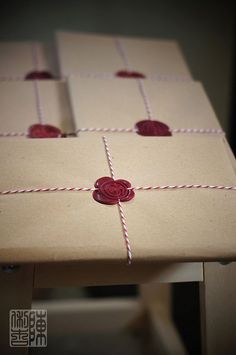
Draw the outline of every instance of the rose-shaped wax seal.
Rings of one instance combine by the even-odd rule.
[[[25,80],[42,80],[53,79],[53,76],[50,72],[46,71],[31,71],[33,72],[29,72],[25,77]]]
[[[37,124],[33,124],[35,125],[30,126],[28,130],[28,137],[31,138],[58,138],[62,136],[61,130],[56,127],[49,125]]]
[[[118,203],[118,201],[125,202],[130,200],[134,198],[135,194],[133,190],[127,188],[131,188],[131,185],[129,181],[121,179],[117,180],[112,179],[114,178],[108,177],[101,177],[96,181],[94,185],[94,187],[98,189],[93,192],[93,198],[98,202],[104,204],[113,205]]]
[[[144,120],[137,122],[135,126],[136,129],[138,134],[144,136],[170,136],[172,135],[169,127],[165,124],[159,121],[153,120]]]
[[[141,73],[135,71],[121,70],[122,71],[118,71],[116,74],[117,77],[126,78],[140,79],[144,79],[145,77],[145,75]]]

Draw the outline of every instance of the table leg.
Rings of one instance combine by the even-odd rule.
[[[154,283],[150,284],[145,284],[141,285],[140,289],[141,297],[143,304],[144,309],[147,311],[151,329],[152,337],[154,341],[154,346],[158,352],[158,354],[169,355],[175,354],[176,355],[186,355],[187,353],[180,337],[172,319],[171,313],[171,285],[167,283]]]
[[[202,346],[204,355],[232,355],[236,354],[236,263],[231,263],[227,265],[223,265],[219,263],[212,263],[208,262],[204,264],[204,281],[200,285],[201,310],[202,330]]]
[[[13,347],[15,348],[9,346],[9,309],[31,309],[33,284],[34,267],[30,265],[26,266],[13,267],[11,266],[0,266],[0,353],[5,355],[10,354],[24,355],[28,353],[28,349],[25,347]]]

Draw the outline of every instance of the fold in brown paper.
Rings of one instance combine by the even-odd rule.
[[[91,192],[45,192],[43,193],[28,193],[0,196],[0,259],[1,263],[72,261],[103,263],[112,260],[119,263],[126,263],[126,251],[117,206],[102,205],[93,200]],[[235,217],[236,191],[201,189],[190,190],[137,191],[134,200],[122,204],[124,210],[133,256],[133,265],[137,261],[139,265],[157,261],[173,261],[216,260],[225,259],[236,260]],[[230,162],[223,139],[210,139],[206,137],[176,137],[164,138],[115,135],[109,135],[108,140],[114,167],[115,177],[129,180],[133,186],[191,184],[236,185],[236,177]],[[103,143],[100,136],[83,136],[78,138],[33,140],[28,139],[0,140],[1,183],[0,190],[67,186],[86,187],[93,187],[94,182],[101,176],[110,176]]]
[[[29,126],[34,124],[39,123],[36,100],[36,95],[33,81],[29,81],[0,82],[0,105],[1,109],[0,126],[0,133],[5,132],[27,132]],[[56,126],[64,132],[70,132],[74,130],[72,120],[66,84],[62,81],[42,80],[38,82],[40,105],[42,110],[44,123]]]
[[[76,129],[79,129],[83,127],[134,128],[136,122],[149,118],[145,106],[144,99],[140,91],[138,80],[125,79],[83,78],[74,75],[69,78],[69,90]],[[148,100],[153,115],[152,119],[156,119],[165,123],[172,129],[179,128],[210,128],[220,129],[219,123],[202,86],[199,82],[171,82],[143,80],[143,89]]]
[[[54,55],[50,46],[42,43],[36,42],[2,42],[0,45],[0,79],[24,79],[25,75],[34,70],[45,70],[55,75],[57,75],[55,68],[55,60]],[[35,62],[34,54],[37,57]],[[33,50],[35,52],[33,55]]]
[[[92,34],[71,32],[57,32],[57,41],[60,65],[61,74],[64,75],[74,74],[80,72],[109,72],[114,73],[123,69],[128,69],[120,51],[119,46],[121,46],[129,63],[130,69],[140,72],[146,76],[153,75],[159,75],[171,77],[183,77],[191,80],[191,76],[177,43],[174,41],[146,39],[123,37],[118,38],[114,36]]]

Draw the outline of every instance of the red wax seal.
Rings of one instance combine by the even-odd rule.
[[[62,136],[61,130],[56,127],[49,125],[35,124],[31,126],[30,126],[28,130],[28,137],[31,138],[58,138]]]
[[[117,77],[126,78],[143,79],[145,78],[145,75],[141,73],[135,71],[121,70],[122,71],[118,71],[116,74]]]
[[[25,77],[25,80],[42,80],[53,79],[53,76],[50,72],[46,71],[31,71],[33,72],[29,72]]]
[[[101,177],[96,181],[94,185],[94,187],[98,189],[93,192],[93,198],[98,202],[104,204],[112,205],[117,204],[120,199],[121,202],[125,202],[130,200],[134,198],[135,194],[133,190],[128,188],[132,187],[131,186],[130,182],[122,179],[116,180],[110,177]]]
[[[153,120],[144,120],[137,122],[135,126],[136,129],[138,134],[144,136],[170,136],[172,135],[169,127],[165,124],[159,121]]]

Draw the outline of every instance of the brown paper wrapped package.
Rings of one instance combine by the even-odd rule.
[[[176,41],[158,40],[123,37],[118,38],[114,36],[67,32],[57,32],[57,39],[60,67],[61,74],[64,75],[74,74],[80,72],[94,73],[98,72],[108,72],[115,73],[120,70],[129,69],[140,72],[146,76],[153,75],[158,75],[176,78],[181,77],[187,79],[191,79],[191,75]],[[131,68],[126,68],[128,64]]]
[[[34,70],[48,71],[52,74],[56,75],[55,60],[53,55],[52,50],[48,45],[42,43],[36,42],[2,42],[0,45],[0,79],[23,79],[30,72]]]
[[[113,78],[114,79],[94,78],[84,78],[74,75],[69,78],[69,90],[76,129],[79,129],[83,127],[134,128],[136,122],[149,118],[145,106],[144,99],[140,91],[140,85],[137,80]],[[153,115],[152,119],[158,120],[164,122],[172,129],[179,128],[207,128],[220,129],[219,123],[202,86],[199,82],[178,82],[143,80],[142,85]]]
[[[126,250],[117,205],[110,206],[100,204],[93,199],[91,192],[81,191],[79,192],[56,192],[26,193],[0,196],[0,223],[1,227],[0,258],[1,263],[73,261],[103,263],[113,261],[122,265],[126,264]],[[163,261],[185,261],[229,259],[236,260],[235,217],[236,191],[201,189],[189,190],[137,191],[133,201],[122,204],[124,210],[133,256],[133,264]],[[215,139],[207,137],[178,137],[164,138],[115,135],[109,135],[108,142],[111,152],[116,178],[128,179],[134,186],[190,184],[236,185],[236,177],[225,149],[224,138]],[[0,140],[1,179],[0,191],[17,189],[51,187],[91,187],[98,178],[110,175],[103,142],[100,136],[84,136],[79,138],[34,140],[28,139]]]
[[[33,81],[29,81],[0,82],[0,105],[1,109],[0,126],[0,133],[5,132],[27,132],[29,126],[40,122],[39,121],[36,104],[36,95]],[[64,132],[72,131],[74,130],[72,120],[67,90],[65,82],[61,81],[45,80],[40,80],[38,84],[41,108],[43,113],[45,124],[55,125]]]

